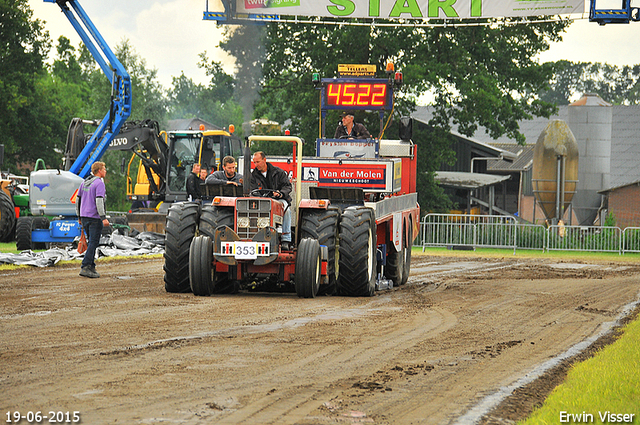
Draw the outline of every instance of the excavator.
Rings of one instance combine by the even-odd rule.
[[[129,150],[133,152],[127,175],[128,199],[132,201],[151,201],[161,206],[146,214],[128,217],[139,222],[140,230],[162,231],[164,227],[164,219],[169,203],[186,200],[185,182],[193,163],[198,162],[214,169],[224,155],[232,155],[238,157],[241,151],[241,141],[232,135],[233,129],[205,130],[204,129],[167,132],[159,131],[158,123],[152,120],[138,121],[127,121],[131,113],[132,101],[131,79],[126,70],[114,54],[77,0],[42,0],[47,3],[56,3],[73,26],[111,84],[111,99],[109,109],[102,120],[85,120],[74,117],[69,127],[62,169],[48,169],[37,167],[29,176],[29,206],[30,214],[19,217],[15,225],[16,243],[18,250],[42,248],[51,243],[70,243],[80,236],[81,231],[75,209],[76,194],[81,182],[90,174],[92,164],[101,159],[107,150]],[[140,161],[135,181],[130,175],[135,157]],[[86,125],[96,126],[94,133],[85,135],[83,130]],[[145,221],[162,224],[151,228],[145,225]]]

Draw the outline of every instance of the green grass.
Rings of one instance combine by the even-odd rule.
[[[0,253],[17,253],[21,252],[16,249],[16,242],[10,242],[8,243],[0,243]],[[38,251],[33,251],[36,252],[41,252],[44,250],[36,250]]]
[[[565,381],[552,392],[542,406],[534,412],[527,420],[519,422],[520,425],[533,425],[556,424],[561,422],[561,412],[568,414],[580,414],[585,413],[593,415],[593,421],[588,421],[595,424],[610,423],[601,420],[600,413],[610,412],[614,414],[635,414],[631,423],[640,424],[640,318],[625,326],[623,335],[613,344],[604,348],[595,356],[571,368]],[[568,423],[577,423],[575,419]]]

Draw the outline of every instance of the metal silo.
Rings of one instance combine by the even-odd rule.
[[[577,192],[573,199],[573,208],[580,225],[592,225],[599,209],[602,195],[598,194],[599,191],[610,187],[610,165],[612,121],[612,105],[606,102],[596,94],[585,94],[581,99],[568,106],[568,123],[577,141],[580,159],[578,174]]]
[[[579,157],[577,142],[567,123],[561,120],[552,120],[541,133],[534,148],[532,176],[533,192],[538,203],[544,212],[547,219],[554,223],[564,216],[564,212],[571,202],[575,192],[578,175]]]

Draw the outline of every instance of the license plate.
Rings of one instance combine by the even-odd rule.
[[[239,242],[225,241],[221,243],[221,255],[233,256],[237,259],[255,259],[260,256],[270,256],[270,244],[267,242]]]

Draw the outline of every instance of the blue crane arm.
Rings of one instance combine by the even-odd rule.
[[[132,101],[130,76],[123,66],[114,54],[77,0],[44,0],[44,2],[57,3],[76,31],[112,85],[111,102],[110,108],[94,133],[69,170],[83,178],[90,173],[92,164],[100,159],[106,151],[109,145],[129,116],[131,112]]]

